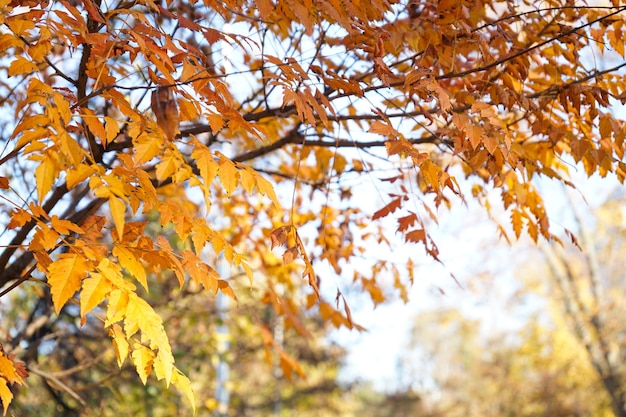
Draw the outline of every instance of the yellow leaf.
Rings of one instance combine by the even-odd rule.
[[[148,290],[147,278],[144,266],[142,264],[135,256],[131,250],[123,246],[119,245],[115,245],[113,249],[112,254],[117,257],[120,265],[133,275],[146,290]]]
[[[220,180],[228,196],[230,197],[237,186],[239,177],[239,172],[233,162],[222,154],[217,152],[219,156],[220,160],[219,165],[219,174]]]
[[[196,140],[194,143],[195,147],[191,155],[196,161],[196,164],[198,168],[206,186],[210,186],[217,175],[219,166],[216,162],[210,150],[202,143]]]
[[[72,169],[66,170],[66,180],[68,189],[72,189],[85,180],[93,174],[97,172],[96,168],[92,166],[87,165],[83,164],[79,164]]]
[[[129,300],[126,311],[126,316],[124,320],[124,329],[127,336],[131,336],[137,327],[142,332],[142,336],[150,340],[150,347],[158,349],[159,365],[168,386],[172,376],[174,365],[174,360],[168,338],[163,326],[161,318],[147,302],[132,292],[129,296]]]
[[[149,161],[156,156],[162,151],[164,143],[163,138],[157,136],[153,134],[142,134],[137,140],[137,142],[134,146],[134,158],[135,164],[140,165]]]
[[[136,286],[130,282],[124,279],[121,273],[121,268],[117,265],[113,263],[108,259],[104,257],[100,262],[96,268],[100,272],[104,275],[104,276],[115,288],[129,292],[132,292],[136,290]]]
[[[182,161],[176,157],[176,155],[170,152],[166,152],[161,161],[156,167],[156,176],[159,181],[164,181],[172,177],[177,170],[181,165]]]
[[[6,415],[7,410],[9,405],[12,401],[13,397],[13,395],[8,386],[7,382],[4,378],[0,378],[0,401],[1,399],[3,405],[4,411],[3,415]]]
[[[519,94],[520,93],[522,92],[522,85],[520,81],[511,75],[505,72],[502,75],[502,79],[505,86],[509,88]]]
[[[90,276],[82,281],[82,288],[80,296],[80,303],[81,317],[85,317],[87,313],[92,310],[101,303],[113,288],[110,282],[102,274],[96,273],[92,273]]]
[[[105,117],[105,125],[106,141],[106,145],[110,144],[118,136],[120,129],[118,122],[114,119],[109,117]]]
[[[113,324],[110,329],[109,334],[111,336],[115,351],[117,362],[120,369],[123,364],[129,353],[129,344],[125,336],[121,327],[117,324]]]
[[[22,56],[18,56],[10,65],[8,69],[8,75],[9,77],[17,75],[29,74],[38,70],[38,67],[31,61],[27,59]]]
[[[180,110],[180,117],[181,121],[190,121],[194,120],[198,118],[199,114],[198,110],[193,101],[191,101],[184,99],[180,99],[178,103]]]
[[[51,219],[51,225],[54,230],[59,233],[67,235],[73,232],[80,234],[85,233],[80,227],[68,220],[59,219],[57,215],[53,215]]]
[[[119,240],[121,241],[123,238],[125,222],[125,213],[126,207],[123,201],[111,194],[109,197],[109,205],[116,229]]]
[[[126,312],[126,308],[128,304],[128,292],[117,289],[113,289],[110,293],[108,297],[108,302],[107,313],[105,323],[105,328],[123,319]]]
[[[131,353],[131,357],[132,361],[136,368],[138,374],[141,380],[144,385],[147,383],[147,379],[151,372],[154,359],[155,355],[153,351],[142,345],[136,342],[133,347],[133,352]]]
[[[172,376],[172,383],[188,400],[192,407],[194,413],[195,415],[195,397],[189,380],[181,371],[174,367],[174,372]]]
[[[243,167],[245,168],[239,171],[240,175],[240,180],[243,187],[248,193],[251,193],[254,187],[255,183],[255,179],[254,175],[252,171],[253,170],[248,167]]]
[[[210,128],[211,126],[211,131],[215,134],[219,132],[224,126],[224,120],[222,116],[220,115],[211,113],[207,116],[209,124]]]
[[[260,193],[264,195],[270,199],[276,208],[281,208],[281,205],[276,195],[273,185],[266,179],[265,179],[263,175],[255,171],[254,171],[256,179],[256,184],[258,189]]]
[[[15,369],[15,365],[12,360],[0,352],[0,377],[7,380],[8,382],[21,384],[23,386],[24,382],[22,378]]]
[[[86,108],[82,108],[81,110],[83,114],[82,117],[83,122],[85,123],[90,132],[100,140],[102,144],[106,144],[106,133],[104,125],[100,120],[95,114],[93,110]]]
[[[511,214],[511,221],[516,237],[519,238],[521,234],[522,230],[523,218],[522,212],[518,210],[513,210]]]
[[[81,147],[76,141],[75,139],[65,132],[61,132],[58,136],[60,144],[61,152],[75,165],[81,164],[84,158],[85,153]]]
[[[41,204],[44,198],[50,190],[59,173],[59,169],[56,156],[51,152],[47,152],[43,154],[31,157],[32,160],[39,160],[40,162],[35,171],[35,178],[38,195],[38,200]]]
[[[53,262],[48,268],[48,281],[51,289],[52,299],[57,315],[61,309],[80,287],[83,279],[91,268],[89,263],[82,255],[75,253],[60,254],[58,261]]]
[[[17,228],[22,226],[32,219],[31,215],[28,211],[21,209],[15,209],[11,215],[11,219],[9,223],[6,227],[8,229],[12,229]]]

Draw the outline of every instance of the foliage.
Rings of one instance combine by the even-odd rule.
[[[610,400],[586,355],[584,348],[578,343],[562,321],[546,324],[546,317],[534,317],[512,337],[510,331],[485,337],[479,322],[462,316],[455,310],[449,310],[416,317],[416,335],[420,340],[428,360],[427,368],[432,369],[432,380],[426,380],[423,396],[423,415],[470,416],[500,416],[504,415],[520,417],[541,415],[560,416],[611,416]]]
[[[590,362],[599,377],[606,392],[610,398],[614,415],[619,417],[626,416],[626,381],[624,363],[626,356],[626,341],[624,337],[626,330],[622,318],[625,313],[624,302],[626,291],[623,281],[622,255],[625,247],[623,215],[623,195],[608,201],[592,212],[585,213],[571,196],[569,200],[576,226],[576,234],[580,237],[568,246],[546,245],[542,248],[546,261],[549,280],[541,284],[535,283],[536,287],[547,293],[554,294],[551,298],[558,317],[566,323],[571,332],[586,351]]]
[[[240,304],[220,307],[212,299],[209,303],[202,291],[180,290],[168,281],[153,283],[153,292],[147,297],[170,331],[173,354],[193,382],[194,394],[203,401],[197,405],[195,416],[213,416],[220,412],[232,416],[267,416],[279,409],[286,411],[297,410],[298,415],[340,415],[345,410],[340,387],[335,380],[339,365],[344,352],[336,346],[326,346],[321,338],[328,328],[318,319],[305,320],[310,338],[296,337],[295,332],[281,326],[282,319],[252,297],[240,296]],[[5,313],[2,328],[11,327],[14,335],[12,342],[19,345],[11,347],[29,364],[30,375],[28,387],[16,396],[10,411],[16,415],[41,416],[114,416],[123,415],[144,416],[193,415],[189,407],[161,384],[148,379],[145,387],[137,383],[132,366],[127,363],[118,370],[114,349],[107,341],[108,336],[97,320],[89,320],[81,327],[78,308],[65,308],[54,320],[53,304],[49,302],[33,308],[38,313],[21,319]],[[290,381],[280,372],[280,362],[274,358],[270,373],[265,362],[266,347],[259,329],[260,325],[274,334],[283,333],[282,349],[293,357],[307,374],[307,378]],[[10,300],[15,305],[23,305],[38,299],[30,291]],[[219,383],[222,392],[228,392],[230,400],[223,404],[216,395]],[[228,378],[217,375],[223,365],[229,367]]]
[[[469,0],[428,2],[388,0],[362,1],[235,0],[219,1],[24,1],[0,0],[0,64],[8,76],[0,80],[3,114],[1,170],[2,221],[8,230],[0,257],[0,296],[33,280],[48,288],[55,313],[75,304],[82,324],[95,314],[110,336],[120,365],[130,361],[144,384],[151,375],[177,387],[192,401],[191,381],[178,369],[163,319],[146,299],[157,279],[172,280],[182,288],[193,285],[237,300],[230,275],[242,273],[262,289],[260,300],[284,318],[286,327],[307,333],[301,322],[306,310],[317,309],[322,319],[336,326],[356,327],[341,289],[350,283],[335,279],[347,276],[378,304],[386,299],[385,285],[393,285],[403,298],[414,275],[411,258],[387,259],[384,253],[398,252],[389,230],[390,221],[403,241],[419,244],[430,257],[440,262],[439,249],[426,228],[441,206],[475,197],[490,210],[489,190],[498,190],[502,206],[510,212],[512,234],[554,238],[542,200],[531,180],[541,175],[568,183],[568,162],[581,163],[588,175],[613,173],[623,182],[624,124],[607,107],[624,100],[624,6],[574,6],[565,1],[527,2]],[[7,388],[20,367],[5,362],[0,391],[5,411],[12,398]],[[178,244],[146,231],[150,218],[177,234]],[[300,370],[269,334],[265,342],[276,349],[286,374]],[[216,272],[215,263],[221,256],[232,268],[229,274]],[[382,250],[362,263],[374,244]],[[600,70],[591,54],[607,62]],[[282,260],[271,251],[282,246]]]

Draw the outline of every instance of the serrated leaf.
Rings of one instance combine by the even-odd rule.
[[[23,386],[24,382],[23,379],[18,373],[12,360],[0,352],[0,377],[5,379],[11,383],[17,383]]]
[[[230,197],[238,184],[239,178],[239,172],[233,162],[222,154],[218,152],[219,158],[220,158],[219,165],[218,173],[222,184],[228,196]]]
[[[131,358],[132,362],[135,366],[138,374],[143,384],[146,385],[148,376],[151,374],[153,363],[155,356],[154,352],[146,347],[138,343],[135,343],[131,354]]]
[[[511,221],[513,228],[515,234],[517,238],[519,238],[521,234],[522,230],[523,220],[523,216],[521,212],[517,210],[513,210],[511,214]]]
[[[374,213],[372,217],[372,221],[377,219],[382,218],[392,213],[401,207],[401,203],[402,199],[401,197],[397,197],[385,206]]]
[[[163,148],[164,143],[163,138],[153,134],[146,134],[138,137],[138,143],[134,147],[134,153],[133,157],[135,164],[140,165],[149,161],[156,156],[160,154]]]
[[[113,249],[112,254],[118,258],[120,265],[133,275],[142,286],[148,291],[148,287],[147,278],[144,266],[142,264],[135,256],[132,251],[125,247],[121,245],[115,245]]]
[[[111,336],[115,351],[116,357],[117,362],[120,369],[128,356],[130,347],[126,337],[120,325],[118,324],[113,324],[110,329],[109,334]]]
[[[164,378],[169,386],[174,366],[174,360],[168,338],[163,327],[162,319],[147,302],[133,293],[130,293],[124,321],[124,329],[127,336],[132,335],[137,327],[142,332],[142,336],[150,340],[151,346],[158,349],[158,357],[163,368]]]
[[[8,72],[9,77],[17,75],[28,74],[38,71],[38,67],[31,61],[23,57],[18,55],[16,59],[9,65]]]
[[[406,241],[411,242],[419,242],[426,243],[426,235],[425,230],[421,229],[417,229],[412,231],[405,234],[405,237]]]
[[[80,305],[81,317],[84,318],[88,312],[92,311],[96,307],[102,302],[113,288],[110,282],[102,274],[96,273],[92,273],[90,276],[82,281],[82,288],[80,296]]]
[[[79,290],[82,280],[86,277],[87,273],[90,269],[90,264],[82,255],[74,253],[69,253],[60,255],[58,260],[53,262],[48,268],[48,284],[49,282],[54,307],[57,314],[70,298]]]
[[[194,141],[194,149],[191,155],[195,160],[201,176],[204,181],[205,186],[210,186],[218,173],[219,166],[209,149],[204,145],[198,141]]]
[[[172,383],[187,399],[191,405],[195,415],[195,397],[191,385],[190,380],[179,370],[175,368],[172,377]]]

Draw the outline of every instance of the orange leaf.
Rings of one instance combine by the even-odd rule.
[[[38,67],[31,61],[27,59],[22,56],[18,56],[10,65],[8,69],[8,75],[9,77],[17,75],[29,74],[38,70]]]
[[[151,107],[156,117],[158,126],[162,129],[164,136],[170,141],[174,139],[179,132],[179,114],[177,102],[171,87],[158,87],[152,94],[151,99]]]
[[[233,290],[227,281],[223,280],[219,279],[221,280],[218,280],[218,287],[220,291],[221,292],[225,295],[231,298],[232,300],[237,301],[237,298]]]
[[[80,287],[83,279],[87,274],[90,269],[90,264],[82,255],[75,253],[60,254],[58,261],[53,262],[48,268],[48,281],[51,289],[52,299],[57,315],[61,309]]]
[[[6,380],[11,383],[17,383],[23,386],[24,382],[19,374],[12,360],[0,352],[0,377]]]
[[[397,231],[399,232],[403,232],[407,230],[415,224],[415,223],[418,219],[417,215],[415,213],[411,213],[410,215],[398,218],[397,220],[399,225],[398,226]]]
[[[405,239],[408,242],[421,242],[425,244],[426,242],[426,234],[424,229],[417,229],[407,233],[406,232]]]
[[[381,209],[375,212],[371,220],[375,220],[379,218],[382,218],[392,213],[401,207],[401,203],[402,199],[401,197],[397,197],[384,207]]]

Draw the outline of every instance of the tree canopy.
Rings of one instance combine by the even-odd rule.
[[[533,179],[546,176],[574,187],[568,171],[580,165],[587,175],[613,175],[624,181],[624,122],[612,108],[625,102],[624,7],[616,0],[609,5],[575,5],[566,1],[400,0],[237,0],[215,1],[90,0],[22,1],[0,0],[1,132],[0,177],[3,243],[0,253],[0,297],[33,281],[41,297],[51,297],[55,312],[74,305],[83,324],[94,316],[109,333],[120,365],[130,360],[144,384],[151,375],[177,387],[194,403],[190,381],[176,366],[165,326],[146,295],[164,280],[237,300],[237,292],[254,287],[256,299],[284,317],[285,326],[307,336],[301,317],[312,310],[332,325],[356,328],[344,292],[354,286],[370,296],[375,305],[384,301],[391,287],[402,297],[416,276],[414,259],[423,254],[441,263],[439,250],[429,231],[440,210],[455,202],[479,201],[488,211],[496,206],[507,211],[511,224],[497,224],[497,232],[507,239],[527,234],[534,239],[557,239]],[[8,385],[23,383],[26,372],[10,353],[0,350],[0,394],[5,412],[13,397]],[[267,330],[261,331],[265,345],[277,354],[286,375],[301,369]],[[417,246],[398,252],[402,244]],[[216,268],[219,261],[231,268]]]

